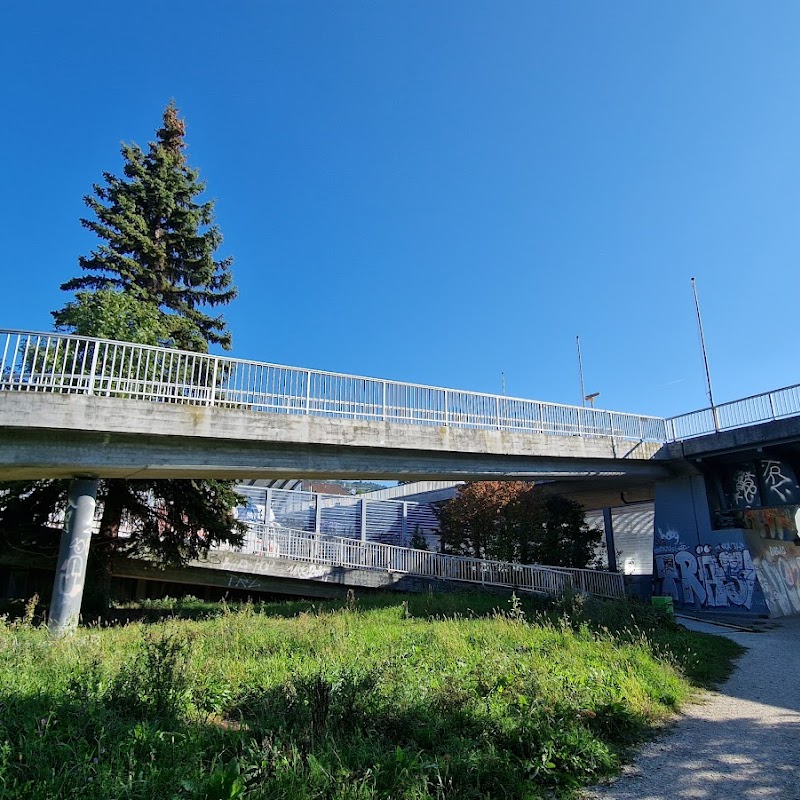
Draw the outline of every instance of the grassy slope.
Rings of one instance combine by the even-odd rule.
[[[566,609],[470,594],[361,600],[354,605],[289,603],[234,609],[185,605],[175,611],[209,618],[83,630],[67,641],[49,644],[44,630],[17,623],[0,627],[0,798],[121,798],[535,798],[569,793],[570,788],[614,771],[627,748],[687,698],[692,686],[722,679],[738,649],[730,640],[684,632],[645,607],[596,603]]]

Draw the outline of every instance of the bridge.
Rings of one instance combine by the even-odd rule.
[[[0,479],[92,476],[73,481],[71,537],[63,561],[88,548],[97,477],[247,478],[304,477],[364,477],[408,480],[545,479],[561,486],[581,481],[608,488],[640,484],[660,485],[680,500],[699,490],[700,456],[692,461],[691,455],[714,450],[725,430],[733,447],[748,426],[764,422],[779,432],[800,413],[800,389],[791,387],[669,419],[327,372],[78,336],[0,329]],[[377,569],[366,562],[352,568]]]
[[[664,419],[317,371],[146,346],[63,335],[0,330],[0,426],[5,431],[0,453],[0,480],[92,474],[101,477],[162,477],[201,478],[348,477],[413,479],[584,478],[636,476],[648,481],[668,474],[667,468],[653,459],[667,436]]]

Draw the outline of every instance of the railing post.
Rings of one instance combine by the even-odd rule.
[[[769,392],[768,395],[770,406],[770,410],[772,419],[774,420],[777,418],[776,415],[773,395],[772,392]]]
[[[387,409],[386,405],[387,397],[387,382],[383,380],[382,385],[382,418],[385,422],[387,418]]]
[[[449,394],[447,388],[444,391],[444,426],[447,427],[449,423]]]
[[[495,396],[495,402],[496,422],[498,430],[502,430],[500,412],[500,404],[499,397]]]
[[[273,496],[273,490],[271,487],[266,489],[265,504],[265,518],[264,523],[267,528],[271,527],[273,514],[272,510]]]
[[[367,541],[367,499],[362,498],[360,502],[360,539],[362,543]]]
[[[403,500],[402,504],[401,533],[401,540],[403,547],[408,546],[409,539],[408,534],[408,503]]]
[[[306,413],[309,414],[310,412],[310,406],[311,384],[311,370],[306,370],[306,379],[307,383],[306,388]]]
[[[213,407],[215,404],[215,397],[217,384],[218,372],[218,358],[214,356],[213,361],[213,369],[212,380],[210,390],[209,402],[209,406]]]
[[[94,387],[100,342],[93,342],[93,352],[92,356],[87,395],[94,395]]]
[[[315,493],[315,534],[321,534],[321,498],[319,493]]]

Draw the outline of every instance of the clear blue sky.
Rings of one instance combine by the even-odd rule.
[[[234,356],[498,393],[503,370],[509,394],[563,402],[580,401],[574,336],[581,334],[587,391],[600,391],[602,407],[669,415],[702,407],[706,396],[689,280],[697,277],[717,400],[721,401],[800,381],[797,358],[800,246],[800,4],[794,2],[428,2],[213,2],[61,3],[3,3],[0,25],[2,283],[0,327],[51,329],[50,311],[68,299],[57,286],[78,272],[77,259],[95,244],[79,224],[83,196],[105,171],[121,171],[120,141],[149,142],[166,103],[173,96],[188,124],[189,159],[207,182],[225,240],[219,255],[232,254],[240,297],[226,311],[234,337]]]

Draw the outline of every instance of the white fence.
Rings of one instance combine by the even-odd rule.
[[[286,414],[298,414],[414,424],[573,436],[602,436],[641,441],[666,441],[665,421],[661,418],[608,411],[304,369],[156,347],[69,335],[7,330],[0,330],[0,390],[72,393],[140,399],[158,402],[227,407]]]
[[[284,528],[345,538],[352,538],[404,546],[408,545],[414,533],[418,532],[432,542],[438,540],[438,519],[430,506],[408,501],[376,500],[364,496],[338,495],[240,485],[235,490],[247,499],[247,505],[235,509],[237,519],[250,527],[273,523]]]
[[[287,414],[298,414],[403,423],[572,436],[599,436],[638,441],[676,441],[709,433],[800,414],[800,384],[787,387],[667,419],[544,402],[291,367],[150,346],[62,334],[0,329],[0,390],[92,394],[172,403],[227,407]]]
[[[573,589],[578,592],[605,598],[625,598],[624,581],[623,573],[598,570],[558,567],[547,567],[550,569],[563,572],[571,576]]]
[[[331,537],[267,525],[260,528],[250,527],[242,552],[253,553],[275,558],[360,569],[376,570],[443,580],[517,589],[556,596],[570,588],[601,597],[625,597],[622,574],[512,563],[448,555],[372,542],[365,542],[347,538]]]
[[[799,415],[800,411],[800,384],[787,387],[756,395],[704,409],[677,416],[666,420],[666,431],[673,442],[711,433]]]

